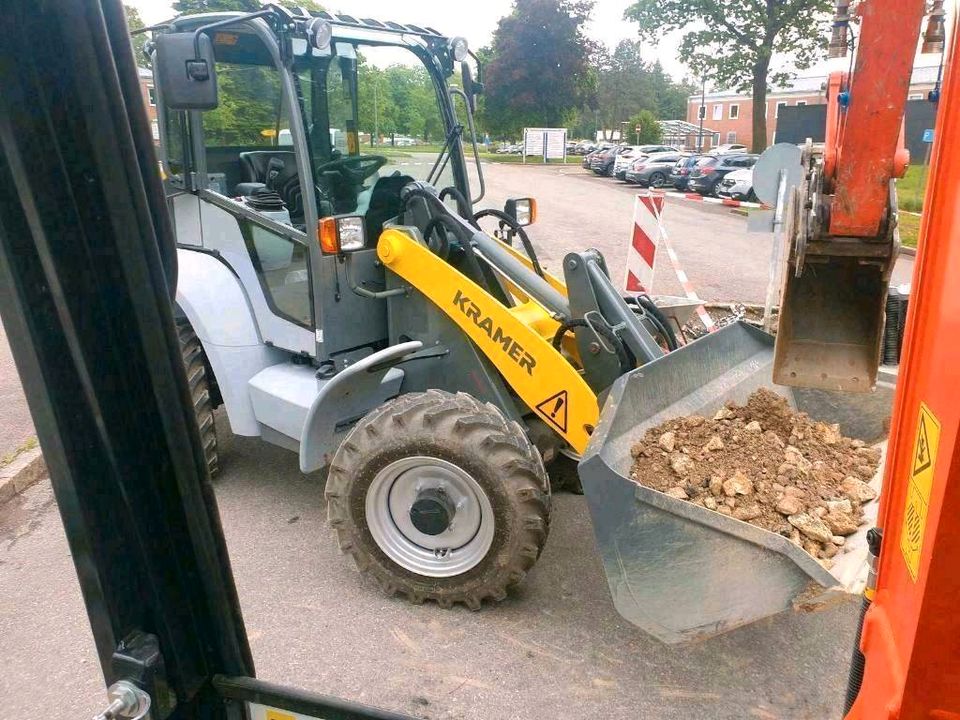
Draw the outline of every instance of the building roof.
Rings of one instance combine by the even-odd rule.
[[[785,95],[811,95],[819,93],[826,88],[827,74],[819,73],[795,78],[789,84],[781,86],[771,86],[768,90],[768,98]],[[937,65],[914,66],[911,78],[911,85],[933,85],[936,81],[939,69]],[[735,90],[716,90],[705,93],[705,100],[712,101],[745,97],[748,93],[739,92]],[[695,101],[699,103],[701,97],[700,93],[690,94],[690,101]]]
[[[658,122],[661,128],[663,137],[679,137],[699,133],[700,130],[699,125],[680,120],[663,120]],[[704,127],[703,132],[704,135],[712,135],[717,133],[717,131]]]

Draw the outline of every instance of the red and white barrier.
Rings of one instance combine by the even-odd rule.
[[[663,191],[659,193],[666,197],[675,198],[712,204],[717,204],[730,207],[761,208],[767,207],[761,203],[737,200],[730,198],[721,198],[707,197],[703,196],[698,193],[686,193],[670,191]]]
[[[625,288],[627,292],[633,293],[652,292],[656,253],[663,231],[660,220],[664,203],[663,196],[646,191],[637,194],[635,202],[631,243],[628,251],[626,267]]]
[[[627,257],[625,285],[626,291],[632,293],[651,292],[653,281],[656,256],[658,246],[663,245],[675,274],[687,298],[700,304],[695,310],[707,331],[715,330],[715,323],[702,304],[680,262],[676,253],[670,245],[662,220],[665,195],[672,194],[647,190],[637,193],[634,211],[633,231]]]

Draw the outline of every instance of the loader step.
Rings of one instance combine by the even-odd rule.
[[[315,376],[316,368],[308,365],[296,365],[292,363],[282,363],[265,368],[249,380],[250,399],[258,422],[282,434],[299,442],[302,430],[309,408],[325,382]]]

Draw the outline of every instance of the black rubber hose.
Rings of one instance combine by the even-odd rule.
[[[482,218],[491,216],[496,218],[516,232],[530,260],[534,270],[543,279],[544,274],[531,241],[522,226],[519,225],[516,220],[504,212],[494,209],[485,209],[476,213],[473,218],[477,223]]]
[[[440,191],[439,196],[440,200],[444,201],[447,196],[452,196],[456,199],[459,213],[462,217],[469,220],[471,217],[471,206],[469,202],[466,198],[456,187],[451,186],[445,188]]]
[[[445,231],[452,230],[456,235],[456,223],[450,218],[444,215],[438,215],[430,219],[424,231],[424,239],[431,250],[445,261],[449,257],[450,244]],[[440,231],[438,235],[440,240],[439,245],[435,248],[431,242],[431,236],[439,229]]]
[[[422,188],[416,187],[405,191],[405,195],[402,199],[404,213],[412,198],[422,198],[435,213],[434,217],[445,217],[444,223],[453,232],[460,242],[464,250],[464,260],[475,280],[481,282],[484,275],[472,243],[473,232],[455,220],[449,208],[434,194]]]
[[[679,344],[675,334],[666,315],[658,308],[650,297],[646,295],[640,295],[636,297],[637,304],[647,313],[651,316],[651,319],[663,335],[669,350],[672,351],[679,348]]]
[[[650,321],[657,333],[663,337],[663,341],[667,346],[668,352],[678,348],[671,345],[676,342],[675,335],[673,335],[671,340],[672,330],[659,316],[652,313],[648,313],[634,296],[625,296],[624,300],[631,308],[635,314]]]
[[[625,374],[634,368],[630,360],[625,346],[621,338],[611,329],[604,325],[592,325],[583,319],[573,319],[562,322],[553,337],[552,344],[555,350],[560,351],[562,340],[566,333],[575,328],[580,327],[588,328],[596,332],[610,342],[614,348],[620,368],[620,374]]]
[[[864,617],[871,604],[865,595],[862,600],[852,655],[845,696],[843,717],[846,717],[856,700],[861,688],[865,670],[866,659],[860,649]]]

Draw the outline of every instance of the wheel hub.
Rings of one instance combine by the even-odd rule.
[[[456,507],[442,487],[425,489],[420,491],[410,510],[410,520],[414,527],[419,531],[427,535],[436,536],[448,530],[456,513]]]
[[[449,577],[466,572],[481,562],[491,547],[494,536],[494,519],[492,505],[486,493],[473,477],[462,468],[448,461],[426,456],[410,456],[391,462],[377,473],[367,491],[365,502],[365,516],[370,533],[381,550],[393,561],[407,570],[429,577]]]

